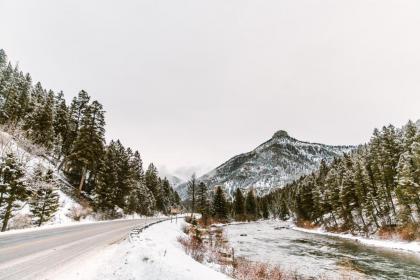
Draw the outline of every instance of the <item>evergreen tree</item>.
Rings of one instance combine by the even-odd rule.
[[[105,131],[104,128],[105,123],[104,116],[104,112],[100,103],[95,100],[86,110],[81,121],[80,130],[74,143],[72,150],[72,152],[68,158],[70,169],[69,171],[80,176],[79,186],[78,189],[80,193],[83,189],[83,186],[86,180],[86,175],[89,170],[93,173],[96,172],[103,155],[104,145],[105,141],[104,136]]]
[[[6,67],[7,63],[7,56],[4,50],[2,49],[0,49],[0,70],[1,70]]]
[[[242,220],[244,219],[245,211],[245,200],[241,191],[240,188],[237,188],[235,192],[233,207],[234,215],[236,220]]]
[[[191,212],[191,218],[196,209],[196,193],[197,185],[196,176],[195,174],[196,173],[192,174],[191,178],[188,183],[188,197],[190,202]]]
[[[196,200],[197,204],[197,209],[200,214],[201,212],[202,217],[206,222],[210,211],[208,197],[208,191],[207,187],[204,182],[200,182],[198,185],[197,190]]]
[[[127,210],[128,201],[130,194],[133,190],[134,186],[134,180],[132,170],[131,172],[130,160],[132,156],[132,152],[130,148],[126,149],[118,139],[116,142],[115,149],[117,157],[117,176],[116,189],[115,204],[125,211]]]
[[[144,170],[143,169],[143,163],[139,152],[136,150],[130,159],[130,169],[132,173],[131,177],[134,183],[133,189],[132,193],[130,197],[130,208],[134,211],[140,214],[145,215],[151,215],[155,207],[156,202],[151,191],[146,187]]]
[[[53,126],[54,128],[55,141],[56,151],[56,155],[58,159],[69,152],[69,147],[65,146],[66,140],[68,136],[69,132],[69,112],[64,97],[63,92],[59,92],[55,99],[55,114]]]
[[[407,151],[401,155],[399,164],[398,165],[398,181],[396,193],[399,202],[404,209],[399,213],[399,218],[402,223],[409,223],[414,221],[412,216],[415,211],[411,207],[416,207],[417,213],[420,213],[420,189],[419,185],[415,181],[414,174],[413,161],[411,153]]]
[[[227,219],[228,216],[227,203],[224,192],[220,186],[217,186],[216,191],[214,196],[213,205],[214,216],[218,219],[223,220]]]
[[[0,110],[1,108],[0,119],[1,123],[9,125],[15,127],[19,119],[21,110],[19,102],[20,96],[20,90],[18,85],[21,77],[18,69],[17,64],[14,69],[10,63],[5,70],[3,74],[2,84],[0,88],[1,92],[0,97]]]
[[[172,196],[171,187],[169,182],[166,177],[165,179],[161,180],[161,185],[160,196],[157,202],[158,204],[159,202],[161,206],[158,205],[157,209],[161,211],[165,214],[168,214],[172,205]]]
[[[107,148],[100,166],[97,178],[97,183],[95,186],[94,196],[95,208],[103,212],[109,213],[111,217],[115,215],[114,208],[116,200],[117,186],[117,179],[118,175],[117,172],[118,168],[117,166],[118,162],[117,153],[115,149],[115,142],[111,140],[111,142]]]
[[[266,199],[262,199],[261,202],[261,206],[262,216],[264,219],[268,219],[269,217],[269,213],[267,200]]]
[[[0,216],[3,221],[2,227],[1,231],[4,232],[7,228],[8,223],[11,217],[13,212],[16,208],[20,207],[20,203],[26,200],[28,194],[27,185],[24,179],[25,174],[24,171],[24,166],[17,159],[14,154],[7,154],[4,160],[0,164],[0,184],[1,188],[0,199]]]
[[[255,197],[253,189],[250,189],[247,194],[245,203],[245,207],[247,218],[252,220],[256,218],[257,210],[257,206]]]
[[[155,209],[156,201],[153,195],[150,190],[142,185],[138,188],[137,197],[138,195],[138,213],[144,215],[152,215]]]
[[[157,168],[155,167],[153,163],[150,163],[146,171],[145,176],[145,180],[146,186],[151,192],[155,198],[158,196],[159,188],[159,181]]]
[[[19,93],[18,104],[19,102],[18,113],[17,118],[15,126],[16,126],[24,122],[28,112],[30,100],[30,93],[32,86],[32,79],[30,75],[28,74],[24,75],[21,71],[17,84]]]
[[[73,98],[72,103],[71,101],[69,113],[70,114],[69,121],[69,125],[68,146],[71,147],[72,143],[75,141],[84,115],[86,115],[86,111],[89,106],[90,97],[86,91],[82,90],[78,93],[78,96]]]
[[[48,170],[45,175],[42,167],[39,166],[35,171],[31,183],[32,193],[31,197],[29,201],[30,208],[34,221],[37,226],[41,226],[45,222],[49,221],[53,217],[59,206],[59,196],[57,192],[57,183],[53,177],[53,170]]]

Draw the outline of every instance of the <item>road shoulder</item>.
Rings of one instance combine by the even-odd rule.
[[[176,280],[201,279],[228,279],[227,276],[197,262],[185,253],[177,241],[178,236],[184,234],[181,230],[180,223],[184,222],[178,219],[178,223],[167,221],[156,224],[146,229],[140,233],[117,244],[113,244],[95,253],[84,256],[84,258],[49,277],[48,279],[58,279],[62,280],[79,279],[85,280],[100,279],[124,280],[127,279],[172,279]]]

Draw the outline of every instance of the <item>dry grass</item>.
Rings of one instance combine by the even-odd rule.
[[[198,225],[202,226],[203,227],[207,227],[213,224],[221,223],[221,221],[217,219],[216,219],[213,217],[208,217],[204,216],[198,220]]]
[[[258,262],[252,262],[241,258],[235,261],[234,269],[230,276],[235,279],[242,280],[283,280],[300,279],[304,279],[295,273],[287,273],[283,271],[280,267]]]
[[[411,241],[420,240],[420,230],[419,225],[413,224],[409,224],[407,225],[398,227],[392,226],[385,226],[379,229],[378,234],[381,239],[399,239],[407,241]]]
[[[79,221],[84,218],[85,218],[90,214],[92,213],[92,209],[90,208],[85,208],[81,206],[73,206],[70,210],[69,217],[73,219],[75,221]]]
[[[199,262],[203,262],[205,255],[206,251],[205,247],[200,239],[193,236],[190,236],[186,237],[178,237],[178,241],[183,247],[186,253],[192,257],[195,260]]]
[[[300,220],[296,222],[296,224],[299,228],[300,227],[307,229],[313,229],[317,227],[316,225],[309,221],[305,220]]]
[[[19,213],[10,219],[8,226],[8,229],[20,229],[27,228],[32,226],[32,220],[29,214],[21,214]]]

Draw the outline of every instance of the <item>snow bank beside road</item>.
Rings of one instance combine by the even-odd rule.
[[[229,279],[227,276],[197,262],[186,254],[177,240],[178,236],[185,235],[181,230],[182,220],[178,218],[178,223],[167,221],[153,225],[142,232],[138,235],[131,238],[131,242],[127,239],[119,244],[114,244],[93,255],[88,256],[68,267],[55,276],[47,279],[74,280],[72,279],[91,280],[120,280],[133,279],[152,280],[161,279],[180,280],[207,279],[212,280],[225,279]]]

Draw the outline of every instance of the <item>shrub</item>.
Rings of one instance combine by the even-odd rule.
[[[312,221],[302,220],[298,220],[296,223],[297,226],[300,227],[307,229],[311,229],[316,228],[316,225],[311,222]]]
[[[31,219],[30,215],[24,214],[16,214],[15,216],[11,218],[8,225],[8,229],[21,229],[31,227],[32,223],[32,219]]]
[[[419,240],[420,238],[420,230],[419,225],[410,223],[404,226],[384,226],[380,228],[378,234],[381,239],[395,239],[393,238],[409,241]]]
[[[189,237],[178,237],[178,241],[183,247],[186,253],[192,257],[195,260],[199,262],[203,262],[206,250],[201,240],[193,236]]]
[[[86,218],[92,211],[92,209],[79,206],[74,206],[70,209],[70,213],[67,215],[71,218],[76,221],[80,221],[82,219]]]
[[[302,279],[294,274],[284,273],[280,267],[258,262],[253,262],[240,258],[235,261],[234,269],[231,276],[236,279],[241,280],[275,280],[298,279]]]

